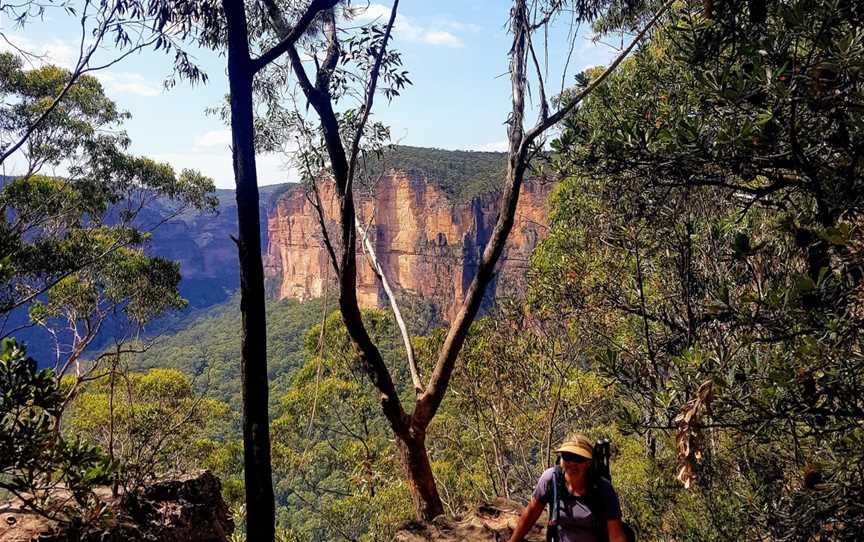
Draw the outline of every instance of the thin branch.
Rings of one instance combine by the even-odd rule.
[[[317,90],[313,85],[307,74],[302,62],[296,49],[292,47],[288,49],[288,54],[292,67],[293,72],[295,73],[298,79],[298,83],[302,90],[308,101],[314,104],[321,99]]]
[[[528,48],[530,52],[538,80],[538,86],[540,105],[540,114],[542,120],[548,117],[549,104],[546,95],[544,82],[542,72],[539,61],[534,50],[533,43],[529,35],[528,44]]]
[[[313,394],[313,402],[306,432],[306,444],[300,458],[305,458],[308,451],[313,441],[312,432],[316,415],[322,366],[322,358],[324,354],[326,331],[326,324],[328,303],[329,285],[329,272],[326,272],[324,279],[324,291],[322,307],[321,327],[316,350],[316,370]]]
[[[667,0],[654,16],[633,39],[630,43],[613,61],[605,70],[584,89],[580,92],[565,106],[560,109],[547,119],[540,119],[536,125],[525,136],[524,146],[530,145],[537,137],[548,129],[562,120],[583,100],[589,95],[613,73],[619,65],[658,22],[666,11],[672,6],[675,0]]]
[[[340,272],[338,264],[339,261],[336,254],[327,230],[325,217],[319,191],[316,182],[312,181],[312,189],[315,199],[312,203],[317,215],[318,222],[322,232],[323,240],[326,249],[328,253],[334,270],[337,276],[340,276]]]
[[[380,281],[387,297],[401,333],[405,347],[409,369],[415,392],[419,394],[423,392],[423,388],[415,360],[413,348],[407,328],[397,302],[396,297],[390,286],[383,269],[376,255],[373,247],[368,237],[367,232],[362,226],[358,219],[355,216],[355,225],[359,233],[373,269],[376,275]]]
[[[313,0],[307,8],[295,26],[289,29],[280,10],[274,0],[264,0],[265,6],[271,19],[282,38],[281,42],[264,53],[259,57],[251,60],[252,72],[256,73],[288,51],[294,48],[297,41],[306,31],[319,12],[332,9],[338,4],[339,0]]]
[[[373,105],[376,88],[380,70],[395,20],[398,6],[399,0],[395,0],[391,12],[385,31],[383,39],[372,69],[364,103],[361,108],[362,114],[352,141],[349,153],[349,180],[353,178],[355,172],[357,156],[359,151],[360,142]]]

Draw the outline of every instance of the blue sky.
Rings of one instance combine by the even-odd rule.
[[[507,74],[509,39],[505,29],[510,3],[503,0],[401,0],[393,42],[403,55],[403,62],[413,82],[391,105],[379,97],[373,115],[391,127],[393,140],[403,144],[451,149],[504,150],[505,123],[509,110],[510,89]],[[110,97],[133,116],[124,126],[133,141],[131,151],[173,164],[177,169],[191,166],[212,177],[220,188],[233,188],[228,129],[219,119],[204,115],[205,108],[219,105],[227,90],[224,58],[210,51],[197,51],[196,58],[211,78],[207,84],[193,87],[184,81],[166,92],[161,83],[171,71],[171,58],[150,51],[132,56],[98,75]],[[21,29],[0,20],[0,29],[14,43],[40,53],[55,63],[68,65],[77,59],[76,20],[59,11],[48,11],[44,21],[34,22]],[[592,43],[589,34],[583,30],[576,39],[565,82],[571,84],[573,75],[587,67],[606,64],[614,53],[613,47]],[[567,57],[569,24],[563,19],[549,33],[549,78],[553,91],[560,91],[562,70]],[[269,184],[294,180],[294,173],[284,167],[282,156],[259,156],[259,183]],[[360,20],[388,14],[389,2],[372,3]],[[108,50],[99,53],[107,59],[113,52]],[[9,47],[0,41],[0,49]],[[367,5],[356,1],[355,6]]]

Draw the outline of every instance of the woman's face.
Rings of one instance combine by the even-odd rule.
[[[572,476],[582,477],[586,475],[591,463],[591,460],[580,455],[563,452],[561,455],[561,464],[563,469]]]

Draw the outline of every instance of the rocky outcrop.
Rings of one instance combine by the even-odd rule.
[[[454,201],[419,172],[389,171],[375,186],[374,195],[358,196],[357,208],[361,222],[366,226],[377,256],[391,284],[398,293],[415,295],[435,303],[445,318],[452,317],[464,299],[464,295],[476,272],[478,261],[498,216],[499,193],[487,193],[463,202]],[[268,246],[265,258],[265,272],[269,279],[279,281],[279,298],[307,299],[322,296],[326,287],[335,283],[315,210],[301,186],[285,191],[275,204],[268,218]],[[495,289],[507,286],[521,287],[531,253],[545,233],[547,225],[545,202],[551,186],[537,181],[529,181],[523,185],[515,224],[499,266],[499,273],[489,295],[494,295]],[[379,283],[358,244],[358,300],[363,307],[385,306],[387,301]],[[320,193],[330,239],[338,240],[338,199],[333,182],[323,182]]]
[[[413,522],[406,525],[395,534],[395,542],[501,542],[509,539],[517,523],[522,508],[517,504],[503,499],[499,499],[491,503],[482,504],[461,518],[449,518],[442,516],[428,523]],[[540,542],[546,540],[545,535],[546,516],[545,512],[534,527],[523,540],[527,542]]]
[[[97,494],[109,506],[101,524],[84,529],[77,529],[45,519],[13,502],[0,506],[0,542],[29,542],[34,539],[43,542],[116,542],[139,541],[168,542],[226,542],[234,529],[227,506],[222,498],[220,482],[212,473],[206,471],[192,476],[158,482],[132,493],[113,499],[107,489]]]

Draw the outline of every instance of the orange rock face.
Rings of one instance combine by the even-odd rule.
[[[446,319],[456,314],[473,277],[483,248],[488,240],[498,215],[499,194],[486,194],[464,203],[455,203],[423,177],[392,171],[377,183],[374,196],[357,196],[358,215],[368,234],[383,269],[397,295],[410,293],[434,304]],[[265,257],[265,274],[280,282],[279,298],[308,299],[324,295],[326,288],[335,284],[335,276],[323,240],[316,211],[302,188],[297,186],[283,194],[268,217],[268,248]],[[515,223],[501,260],[495,285],[490,290],[505,284],[519,287],[523,281],[531,252],[546,233],[547,223],[545,204],[551,185],[530,181],[523,184]],[[388,301],[380,284],[366,258],[358,239],[357,255],[358,263],[357,292],[362,307],[385,307]],[[326,182],[319,188],[328,231],[332,240],[338,243],[338,199],[333,182]]]

